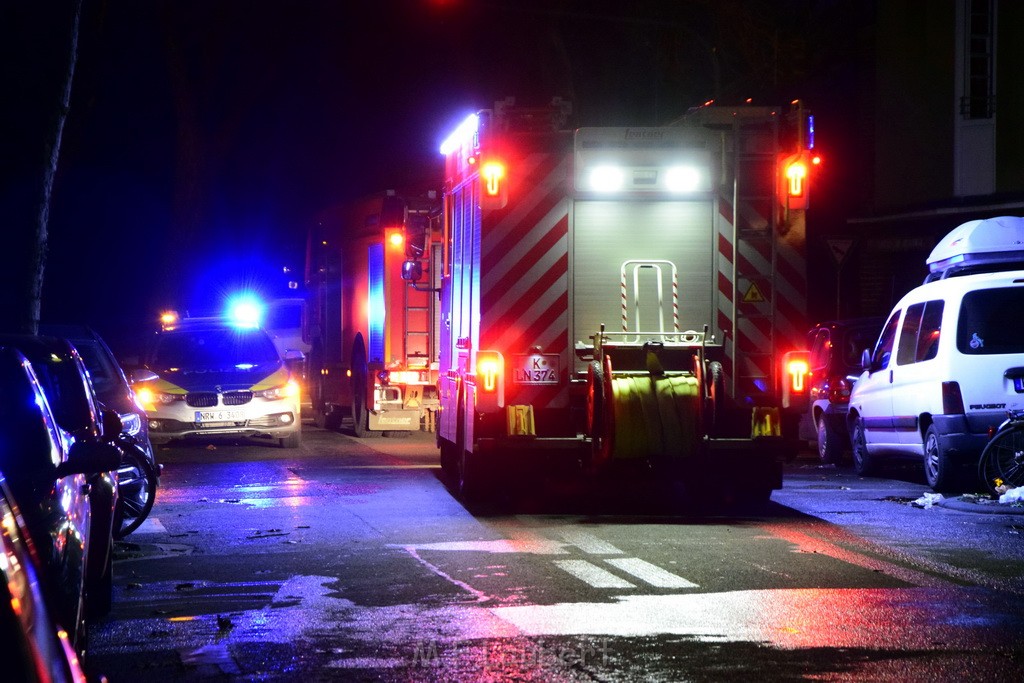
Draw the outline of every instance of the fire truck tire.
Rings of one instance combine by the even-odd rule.
[[[317,425],[325,429],[335,431],[341,429],[342,419],[342,412],[333,406],[327,406],[321,411],[316,412],[318,420],[321,424]]]
[[[486,481],[484,464],[472,453],[466,448],[465,425],[465,414],[460,407],[457,425],[455,450],[458,459],[457,484],[459,497],[465,502],[474,503],[482,500],[486,492]]]
[[[357,363],[360,359],[357,355],[354,359],[352,377],[352,400],[351,415],[353,423],[353,432],[357,438],[371,438],[380,436],[382,432],[369,430],[369,412],[366,406],[367,373],[365,362]]]
[[[445,475],[453,477],[458,474],[459,464],[459,457],[456,444],[444,439],[438,439],[438,445],[440,453],[440,463],[442,471]]]

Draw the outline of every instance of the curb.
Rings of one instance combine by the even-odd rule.
[[[960,497],[955,498],[946,498],[934,504],[940,507],[966,512],[986,514],[1019,515],[1024,515],[1024,506],[1017,506],[1005,504],[1001,504],[996,500],[981,502],[965,501]]]

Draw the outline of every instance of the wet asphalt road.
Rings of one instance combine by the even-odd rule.
[[[468,510],[450,494],[437,469],[432,435],[361,440],[307,426],[303,448],[293,452],[261,444],[188,444],[159,449],[165,471],[151,520],[118,547],[113,614],[92,626],[86,671],[113,681],[188,680],[716,681],[721,680],[1019,680],[1024,660],[1024,514],[1004,514],[958,499],[924,509],[912,504],[927,490],[914,468],[895,469],[889,479],[864,479],[802,459],[788,467],[784,487],[763,510],[694,516],[639,481],[599,492],[548,481],[540,493],[518,494],[499,510]]]

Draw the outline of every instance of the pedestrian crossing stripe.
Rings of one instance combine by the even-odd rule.
[[[618,589],[635,588],[634,584],[586,560],[558,560],[553,563],[568,573],[595,588],[614,588]]]
[[[637,558],[606,558],[604,562],[636,579],[658,588],[697,588],[697,584],[644,560]],[[636,588],[636,585],[587,560],[555,560],[555,565],[594,588],[606,588],[619,589]]]

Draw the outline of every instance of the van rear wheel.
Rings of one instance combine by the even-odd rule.
[[[939,439],[938,432],[934,425],[930,425],[925,433],[924,442],[924,467],[927,483],[937,492],[956,492],[962,483],[961,473],[950,455],[942,449]]]
[[[858,416],[854,418],[851,428],[852,461],[854,470],[858,475],[865,476],[871,476],[877,471],[877,464],[874,459],[868,451],[867,446],[862,417]]]

